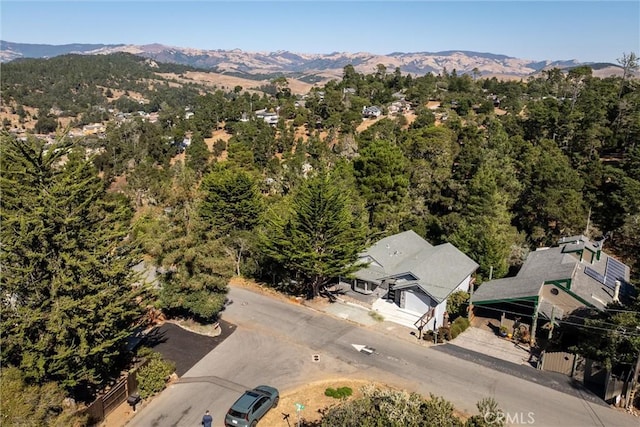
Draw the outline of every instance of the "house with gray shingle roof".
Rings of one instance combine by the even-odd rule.
[[[354,274],[350,282],[353,290],[362,293],[376,293],[396,305],[398,309],[413,315],[420,320],[420,326],[428,329],[443,325],[446,309],[447,297],[458,290],[468,291],[474,273],[479,265],[449,243],[433,246],[412,230],[385,237],[360,254],[359,262],[367,265]]]
[[[542,317],[548,321],[560,319],[580,308],[587,307],[603,310],[608,303],[622,299],[632,291],[629,267],[602,251],[602,242],[593,242],[583,235],[562,238],[556,247],[542,248],[530,253],[516,276],[489,281],[481,284],[471,297],[473,306],[497,306],[506,304],[518,307],[517,311],[521,313],[529,306],[532,312],[532,329],[536,329],[538,317]]]

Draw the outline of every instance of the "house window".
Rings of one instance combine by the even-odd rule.
[[[372,284],[369,282],[361,280],[356,280],[354,286],[358,289],[367,292],[371,292],[372,290]]]

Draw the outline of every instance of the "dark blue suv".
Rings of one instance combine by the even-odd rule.
[[[260,419],[272,408],[276,407],[279,401],[279,391],[271,386],[261,385],[251,390],[248,390],[234,403],[225,416],[225,426],[230,427],[255,427]]]

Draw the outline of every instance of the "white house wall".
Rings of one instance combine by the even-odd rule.
[[[446,298],[444,301],[437,305],[434,311],[434,318],[437,322],[436,326],[437,328],[441,327],[444,323],[444,313],[446,312],[447,302]],[[460,283],[452,293],[458,291],[463,291],[468,292],[471,279],[471,274]],[[434,320],[430,321],[425,329],[433,329],[433,321]]]
[[[436,327],[438,328],[442,326],[443,326],[444,318],[444,314],[446,311],[447,302],[446,300],[437,305],[434,311],[434,319],[437,322]],[[433,322],[430,322],[431,329],[433,329]]]
[[[462,281],[454,291],[454,292],[459,291],[463,291],[468,292],[471,279],[471,278],[470,274],[467,278]]]
[[[404,310],[416,313],[416,314],[421,315],[423,314],[431,308],[430,303],[430,298],[422,292],[417,292],[412,289],[407,289],[403,291],[405,294],[405,299]]]

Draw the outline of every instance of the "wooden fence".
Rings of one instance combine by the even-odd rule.
[[[575,354],[564,352],[543,352],[541,359],[541,369],[545,371],[558,372],[569,376],[573,376],[577,357]]]
[[[82,411],[89,416],[89,425],[94,425],[103,420],[108,414],[114,410],[121,404],[126,401],[128,397],[137,391],[138,386],[137,375],[138,371],[148,363],[148,360],[144,360],[138,364],[105,393],[97,398]]]
[[[543,352],[539,368],[546,371],[557,372],[570,376],[586,385],[597,386],[601,391],[600,396],[608,403],[619,404],[630,382],[630,375],[627,379],[614,376],[611,371],[607,370],[601,363],[586,359],[571,353],[561,352]]]

